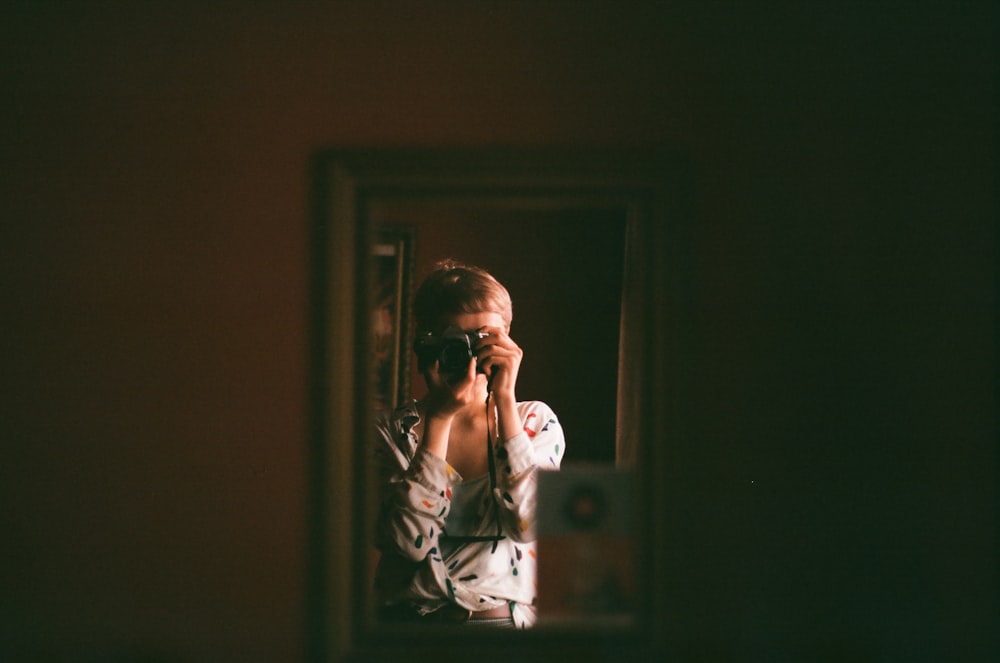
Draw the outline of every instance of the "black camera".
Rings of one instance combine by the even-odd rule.
[[[415,339],[414,346],[418,361],[418,370],[423,371],[431,366],[435,361],[439,361],[439,371],[443,374],[460,374],[466,372],[469,363],[476,355],[474,348],[479,339],[484,338],[488,334],[478,331],[466,332],[457,327],[452,326],[447,328],[439,335],[435,335],[429,332],[421,335]],[[478,373],[484,372],[477,368]]]

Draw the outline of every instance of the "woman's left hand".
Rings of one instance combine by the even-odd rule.
[[[523,355],[523,350],[515,343],[504,329],[499,327],[486,326],[479,329],[480,333],[486,333],[485,337],[481,338],[476,347],[478,366],[488,377],[491,390],[496,397],[514,399],[515,386],[519,368]]]

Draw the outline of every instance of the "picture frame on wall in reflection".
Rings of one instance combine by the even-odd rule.
[[[390,226],[379,229],[372,247],[373,279],[371,321],[371,349],[373,357],[373,410],[377,411],[398,407],[409,395],[408,347],[410,306],[412,294],[414,230],[404,226]]]

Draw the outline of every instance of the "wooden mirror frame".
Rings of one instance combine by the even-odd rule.
[[[374,439],[369,362],[371,245],[375,234],[369,211],[379,200],[475,200],[489,206],[620,206],[626,217],[626,248],[619,355],[617,460],[637,471],[639,501],[636,572],[640,589],[635,624],[627,628],[585,629],[538,627],[514,634],[475,632],[476,643],[488,642],[492,655],[527,661],[547,659],[555,652],[575,662],[605,659],[609,649],[644,660],[666,650],[662,626],[678,608],[669,601],[670,572],[661,554],[669,544],[670,451],[682,443],[687,318],[688,194],[686,161],[674,153],[660,150],[383,148],[379,149],[331,149],[317,154],[313,162],[314,208],[312,251],[310,381],[309,538],[307,577],[307,658],[312,661],[443,660],[472,653],[468,632],[436,629],[404,630],[376,624],[368,584],[374,572],[369,551],[374,515],[365,449]]]

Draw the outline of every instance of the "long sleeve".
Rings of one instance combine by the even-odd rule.
[[[451,497],[451,469],[444,460],[416,446],[416,440],[412,439],[407,420],[403,417],[402,422],[385,419],[379,421],[375,455],[379,492],[379,508],[376,532],[378,548],[388,550],[418,562],[431,554],[438,554],[438,539],[450,509]]]
[[[506,533],[515,541],[533,541],[535,537],[535,522],[537,506],[537,471],[559,469],[565,449],[564,433],[555,414],[545,403],[534,401],[521,403],[518,407],[522,422],[522,430],[504,443],[494,448],[497,465],[497,482],[495,498],[500,508],[502,525]]]

